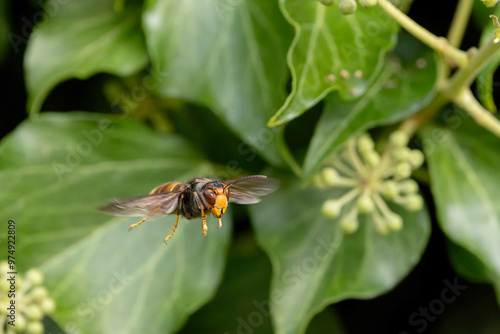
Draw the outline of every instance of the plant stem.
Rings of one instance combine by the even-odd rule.
[[[448,34],[447,38],[450,44],[455,47],[459,48],[463,38],[464,33],[468,23],[473,4],[473,0],[460,0],[455,11],[454,15]]]
[[[470,59],[469,63],[464,67],[457,71],[453,76],[448,83],[444,85],[443,90],[445,93],[451,97],[464,87],[468,87],[472,82],[475,78],[480,70],[486,65],[491,58],[500,48],[500,43],[489,42],[479,49]]]
[[[442,55],[450,59],[460,67],[462,67],[466,65],[468,61],[468,57],[467,53],[458,49],[449,43],[447,39],[443,37],[439,37],[433,34],[410,18],[387,0],[378,0],[379,5],[383,8],[385,12],[395,20],[406,30],[421,41]]]
[[[477,123],[491,132],[496,136],[500,138],[500,121],[492,114],[481,105],[477,100],[472,93],[469,88],[464,88],[458,95],[457,93],[453,99],[453,102],[466,111]]]

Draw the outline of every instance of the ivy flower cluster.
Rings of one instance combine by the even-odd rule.
[[[23,278],[17,275],[13,284],[7,279],[11,276],[6,273],[10,271],[7,261],[0,262],[0,334],[12,334],[16,333],[33,334],[42,334],[44,331],[44,327],[41,321],[46,314],[51,314],[55,309],[55,304],[54,300],[50,298],[46,287],[42,286],[43,280],[43,273],[37,269],[31,269],[25,273]],[[11,319],[8,307],[12,305],[11,300],[15,301],[15,319]],[[13,325],[8,323],[14,320]]]
[[[348,189],[340,197],[327,200],[323,203],[322,210],[323,215],[333,219],[341,216],[340,224],[346,233],[354,233],[359,227],[358,214],[364,214],[371,215],[376,231],[381,234],[386,234],[390,231],[397,231],[402,228],[403,222],[401,216],[391,210],[386,202],[394,202],[409,211],[420,211],[423,207],[423,198],[418,192],[419,188],[417,183],[410,178],[412,172],[423,164],[424,160],[423,153],[419,150],[414,150],[407,147],[408,137],[403,131],[395,131],[390,137],[382,156],[376,151],[373,139],[367,134],[352,138],[346,143],[345,147],[326,160],[326,165],[314,178],[315,186],[320,189],[337,188]]]

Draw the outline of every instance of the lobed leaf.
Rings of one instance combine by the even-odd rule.
[[[1,216],[3,220],[12,219],[16,222],[16,253],[18,268],[21,272],[33,267],[41,267],[46,277],[45,284],[56,301],[57,309],[53,317],[67,333],[159,333],[172,332],[180,328],[188,316],[212,297],[220,281],[231,232],[231,214],[223,216],[224,227],[218,231],[216,219],[210,218],[208,236],[203,238],[201,228],[201,220],[187,221],[181,218],[176,232],[166,245],[162,242],[173,226],[175,215],[152,221],[148,221],[128,232],[128,225],[138,222],[137,218],[111,217],[97,211],[96,207],[113,198],[144,195],[156,186],[168,181],[185,181],[191,177],[207,173],[211,167],[179,137],[160,135],[137,123],[111,116],[82,113],[43,113],[35,120],[26,120],[0,143],[0,156]],[[4,231],[0,238],[5,243],[6,235]]]
[[[500,206],[498,206],[498,192],[500,159],[497,153],[500,140],[473,122],[454,115],[450,120],[451,129],[429,126],[421,132],[431,179],[431,186],[436,205],[439,224],[449,239],[478,260],[480,264],[486,267],[480,277],[486,276],[495,288],[499,302],[500,300],[500,235]]]
[[[326,195],[317,190],[303,189],[296,183],[283,185],[281,189],[261,203],[251,207],[251,217],[258,241],[271,260],[273,268],[270,297],[271,312],[276,334],[304,333],[311,318],[329,304],[350,298],[372,298],[392,289],[413,267],[420,259],[430,235],[430,222],[426,212],[410,213],[397,207],[391,208],[403,217],[404,223],[403,229],[385,236],[376,233],[373,222],[366,216],[361,217],[359,230],[351,235],[344,235],[338,219],[332,220],[325,218],[321,212],[321,207]]]
[[[363,96],[355,100],[347,102],[342,100],[338,94],[332,94],[327,97],[325,108],[313,135],[304,163],[304,179],[307,180],[320,166],[321,162],[343,144],[347,139],[368,129],[376,126],[390,124],[406,118],[419,110],[428,103],[434,94],[434,88],[437,81],[437,63],[434,55],[429,49],[424,49],[407,59],[395,57],[386,57],[384,68]]]
[[[180,1],[158,0],[148,0],[144,16],[144,28],[146,32],[148,45],[155,71],[169,74],[161,83],[158,89],[161,95],[184,99],[207,106],[250,146],[254,148],[269,161],[275,164],[281,164],[278,147],[282,130],[273,130],[266,128],[266,121],[284,101],[287,72],[285,61],[286,51],[291,40],[291,30],[282,16],[275,1],[261,0],[240,0],[227,2],[222,0],[188,0]],[[240,147],[242,153],[246,148]]]
[[[24,61],[26,82],[28,94],[27,110],[31,113],[36,113],[40,111],[44,100],[52,89],[59,83],[70,78],[85,79],[99,72],[105,72],[121,76],[129,75],[144,67],[148,61],[143,35],[140,26],[140,2],[136,0],[130,2],[121,10],[113,8],[116,1],[111,0],[66,1],[62,2],[53,0],[45,3],[45,19],[38,24],[33,31],[28,42]]]
[[[271,127],[284,124],[299,116],[326,96],[331,91],[338,90],[344,100],[362,96],[373,80],[375,75],[381,70],[384,64],[384,54],[395,45],[396,37],[399,27],[380,7],[366,8],[359,6],[355,13],[350,15],[342,15],[336,6],[325,6],[318,1],[280,0],[280,7],[285,17],[295,29],[295,37],[288,53],[288,63],[292,76],[292,89],[286,101],[268,123]],[[405,5],[410,1],[404,1],[401,5]]]

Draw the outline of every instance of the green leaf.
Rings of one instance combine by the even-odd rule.
[[[348,102],[343,101],[338,94],[332,94],[327,97],[325,108],[316,128],[304,162],[304,179],[307,180],[319,167],[321,162],[353,135],[360,133],[372,127],[393,123],[408,117],[425,106],[434,95],[434,89],[437,79],[437,62],[432,51],[425,49],[408,59],[390,57],[386,59],[383,71],[379,74],[374,83],[361,98]],[[425,64],[425,68],[421,67]]]
[[[456,244],[470,253],[486,266],[488,278],[495,288],[499,302],[500,300],[500,235],[500,208],[498,204],[500,177],[498,171],[500,167],[500,159],[498,152],[500,140],[474,123],[471,119],[465,120],[455,115],[450,120],[456,130],[428,126],[421,132],[430,173],[432,190],[435,200],[439,223],[445,234]]]
[[[181,218],[176,232],[166,245],[162,242],[173,226],[176,216],[168,216],[155,221],[148,221],[129,232],[127,227],[141,218],[111,217],[97,211],[96,207],[113,198],[144,195],[156,186],[169,181],[185,181],[193,176],[209,173],[209,165],[179,137],[160,135],[140,124],[110,116],[84,113],[43,113],[35,120],[25,121],[12,133],[2,141],[0,148],[0,175],[2,220],[13,219],[17,227],[16,257],[21,272],[33,267],[40,267],[46,275],[46,284],[58,307],[53,317],[66,332],[99,333],[142,333],[146,327],[148,333],[167,333],[179,329],[188,316],[212,297],[220,281],[232,227],[231,214],[223,216],[224,227],[218,231],[216,219],[209,218],[209,229],[207,238],[202,237],[201,220],[187,221]],[[6,234],[2,230],[1,243],[5,242]]]
[[[146,65],[148,61],[144,40],[140,25],[140,6],[137,0],[129,2],[122,10],[114,9],[114,0],[91,0],[87,1],[66,1],[63,5],[56,1],[50,1],[46,3],[45,9],[48,13],[47,17],[35,28],[28,42],[25,58],[25,68],[28,97],[27,107],[29,112],[36,113],[41,109],[44,100],[52,89],[59,83],[73,77],[85,79],[99,72],[107,72],[115,75],[124,76],[132,74]]]
[[[488,283],[488,270],[486,266],[475,256],[465,249],[452,242],[448,240],[447,245],[448,252],[451,263],[458,274],[463,277],[470,281],[480,283]]]
[[[280,7],[285,17],[295,29],[295,37],[288,53],[288,63],[292,76],[292,90],[285,103],[271,119],[268,125],[275,126],[284,124],[299,116],[318,102],[329,92],[337,89],[345,100],[362,95],[373,80],[373,76],[383,67],[385,52],[394,46],[399,26],[379,7],[367,8],[359,7],[353,15],[342,15],[336,6],[325,6],[318,1],[286,0],[280,0]],[[349,78],[343,77],[347,74]]]
[[[326,305],[350,298],[372,298],[393,288],[411,269],[419,260],[429,239],[430,229],[429,219],[425,211],[418,213],[409,213],[396,207],[390,208],[404,218],[404,224],[402,230],[384,236],[375,232],[374,223],[366,216],[361,217],[359,230],[351,235],[344,235],[338,219],[332,220],[325,218],[320,211],[325,197],[323,193],[317,190],[303,190],[297,183],[291,184],[284,184],[277,193],[270,196],[260,204],[251,207],[252,220],[259,243],[271,259],[273,270],[270,298],[272,315],[276,333],[304,333],[309,322],[315,314],[319,313]]]
[[[281,136],[281,130],[266,128],[266,122],[285,100],[285,88],[287,76],[287,70],[285,62],[286,51],[291,41],[292,31],[282,16],[275,1],[261,0],[232,1],[214,0],[188,0],[182,1],[148,0],[144,17],[144,23],[148,45],[155,70],[170,74],[159,84],[159,90],[162,95],[190,100],[207,106],[247,143],[258,151],[269,161],[276,164],[280,164],[277,145]]]
[[[497,109],[493,95],[494,75],[500,63],[500,54],[497,54],[493,56],[479,73],[476,81],[477,87],[478,97],[486,109],[496,113]],[[486,17],[490,20],[489,24],[484,27],[480,42],[480,46],[490,43],[495,39],[494,30],[494,26],[490,18]],[[500,7],[498,5],[494,14],[500,17]]]

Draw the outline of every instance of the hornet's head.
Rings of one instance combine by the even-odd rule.
[[[227,208],[229,199],[229,187],[220,182],[215,182],[217,183],[208,184],[204,187],[203,191],[203,195],[205,200],[209,205],[212,213],[216,218],[220,218],[225,212]]]

